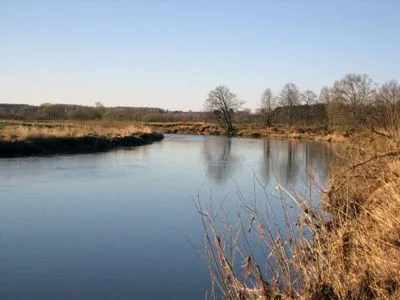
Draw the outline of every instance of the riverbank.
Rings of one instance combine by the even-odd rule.
[[[214,135],[218,136],[224,134],[223,130],[216,123],[194,122],[138,122],[116,121],[68,121],[64,120],[54,121],[40,121],[35,122],[12,120],[4,120],[0,122],[0,138],[13,139],[15,135],[24,137],[28,134],[32,134],[33,130],[42,131],[38,134],[44,136],[53,135],[57,135],[60,130],[65,132],[68,131],[67,135],[80,136],[96,135],[117,136],[140,132],[154,132],[162,134]],[[260,124],[236,124],[238,137],[263,138],[278,138],[304,140],[340,143],[345,142],[351,135],[347,130],[338,128],[328,132],[321,126],[302,126],[274,125],[270,127],[266,127]]]
[[[400,225],[398,221],[400,213],[400,136],[394,132],[390,135],[380,134],[367,131],[356,133],[346,139],[346,143],[335,143],[332,148],[340,159],[330,167],[330,179],[328,188],[322,189],[310,181],[310,189],[317,190],[321,193],[323,209],[314,208],[305,196],[279,185],[276,189],[290,197],[290,201],[281,199],[282,207],[294,206],[300,208],[299,216],[285,215],[288,237],[280,235],[278,228],[268,228],[265,216],[276,218],[274,211],[266,208],[267,212],[244,201],[243,206],[248,207],[248,219],[252,220],[249,229],[245,231],[222,233],[216,229],[216,220],[208,217],[208,212],[199,210],[205,229],[210,270],[215,281],[215,287],[220,286],[224,298],[237,299],[386,299],[396,300],[400,298]],[[245,242],[252,238],[258,239],[260,244],[265,246],[269,253],[265,261],[257,259],[253,254],[258,252]],[[235,263],[229,250],[236,247],[244,259],[242,271],[234,269]],[[263,267],[273,265],[274,276],[272,278]],[[226,228],[232,228],[231,223],[223,223]],[[244,246],[235,240],[245,241]],[[232,235],[236,239],[232,242]]]
[[[264,138],[272,137],[273,138],[279,138],[305,140],[329,142],[345,142],[347,133],[337,130],[332,132],[328,132],[321,127],[311,126],[298,126],[276,125],[269,127],[265,127],[259,124],[237,124],[237,136],[241,137]],[[160,123],[150,123],[152,122],[143,124],[158,132],[168,134],[180,134],[203,135],[223,135],[223,132],[217,124],[200,122],[182,122]]]
[[[0,157],[13,157],[62,154],[71,154],[88,153],[108,151],[116,148],[131,147],[145,145],[162,140],[164,136],[162,134],[152,132],[148,127],[126,126],[102,126],[91,124],[70,124],[36,123],[15,123],[10,122],[2,123],[0,130]]]
[[[314,232],[315,243],[311,246],[311,255],[303,261],[303,277],[306,283],[305,290],[305,295],[329,296],[333,299],[400,299],[400,225],[398,221],[400,213],[400,138],[398,134],[390,137],[379,135],[369,132],[357,133],[344,144],[334,146],[333,148],[337,155],[343,159],[343,164],[338,164],[331,166],[330,186],[328,190],[322,192],[323,203],[326,211],[330,214],[329,220],[321,216],[312,220],[311,228]]]
[[[123,121],[62,121],[45,121],[35,122],[12,120],[2,120],[0,124],[0,157],[7,157],[37,155],[86,153],[110,150],[119,147],[128,147],[144,145],[161,140],[164,134],[216,135],[222,135],[223,131],[217,124],[200,122],[140,123],[135,123]],[[297,126],[275,125],[268,128],[258,124],[237,124],[237,136],[241,137],[262,138],[278,138],[340,143],[345,141],[349,135],[345,132],[338,130],[331,132],[327,132],[323,128],[315,126]]]

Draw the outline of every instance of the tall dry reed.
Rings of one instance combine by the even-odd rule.
[[[235,220],[224,217],[223,203],[215,209],[210,205],[206,207],[200,197],[193,199],[204,227],[206,256],[211,276],[212,288],[208,296],[212,298],[235,299],[400,299],[400,147],[399,140],[395,138],[367,133],[358,135],[348,140],[346,144],[334,148],[342,163],[332,166],[329,188],[321,191],[323,209],[314,209],[308,201],[279,185],[275,189],[280,196],[280,205],[284,215],[285,226],[279,225],[276,209],[272,204],[267,190],[260,184],[265,193],[264,206],[239,195],[241,207]],[[297,208],[297,217],[290,213],[290,208],[294,204]]]

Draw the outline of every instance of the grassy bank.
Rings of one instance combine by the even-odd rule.
[[[355,135],[346,146],[337,147],[336,152],[347,160],[343,167],[334,166],[332,172],[331,186],[325,195],[325,205],[327,210],[331,215],[331,220],[325,224],[323,232],[319,232],[322,238],[326,240],[327,244],[320,247],[319,260],[321,264],[314,280],[318,279],[330,286],[337,296],[342,299],[400,299],[400,149],[400,140],[398,135],[390,138],[368,134]],[[309,288],[313,290],[321,291],[321,287],[312,284],[310,279]],[[311,267],[308,263],[306,271],[311,271]]]
[[[345,140],[346,130],[337,129],[336,131],[328,132],[323,127],[313,126],[300,126],[276,125],[269,127],[262,126],[261,124],[237,124],[237,136],[244,137],[265,138],[269,137],[297,139],[304,139],[317,141],[342,142]],[[223,133],[222,129],[217,125],[212,123],[196,122],[172,122],[168,123],[143,123],[147,126],[150,127],[154,130],[162,133],[183,134],[210,135],[222,135]]]
[[[30,122],[4,121],[0,123],[0,157],[12,157],[36,155],[85,153],[105,151],[119,147],[128,147],[144,145],[160,140],[164,137],[162,134],[154,133],[148,127],[123,123],[107,123],[85,122],[66,123],[42,122]]]
[[[184,134],[217,135],[222,135],[223,131],[218,125],[211,123],[195,122],[147,123],[138,123],[123,121],[72,121],[68,120],[60,121],[40,121],[35,122],[12,120],[2,120],[0,124],[0,157],[7,157],[64,153],[84,153],[109,150],[118,147],[136,146],[146,144],[161,139],[164,133]],[[264,138],[268,137],[312,140],[316,141],[343,142],[346,134],[344,131],[328,132],[319,127],[313,126],[306,127],[302,126],[274,126],[267,128],[258,124],[237,124],[237,136],[243,137]]]
[[[335,144],[334,149],[342,163],[331,166],[331,179],[328,189],[320,191],[322,196],[324,209],[318,210],[310,206],[307,199],[287,191],[284,187],[278,185],[277,190],[288,197],[281,199],[283,210],[287,212],[290,206],[298,206],[301,215],[294,220],[289,213],[285,215],[288,237],[281,236],[278,230],[267,225],[266,215],[273,220],[276,216],[266,197],[266,213],[260,212],[261,208],[243,200],[248,216],[244,219],[239,217],[239,226],[235,228],[235,222],[223,220],[223,226],[216,220],[215,215],[224,214],[220,211],[209,212],[197,204],[205,229],[207,256],[214,288],[211,292],[220,291],[224,299],[400,299],[400,136],[392,133],[390,137],[365,131],[346,138],[345,143]],[[253,254],[260,249],[252,249],[247,240],[253,238],[259,241],[260,246],[266,253],[262,261]],[[272,274],[267,272],[268,266],[272,266]],[[251,220],[248,228],[244,220]],[[238,269],[238,261],[242,262]]]
[[[0,121],[0,137],[4,140],[9,140],[31,136],[86,136],[90,135],[99,136],[120,136],[144,133],[155,132],[163,134],[180,134],[203,135],[224,135],[223,130],[217,124],[200,122],[138,122],[116,121],[42,121],[38,122],[14,121],[6,120],[8,121]],[[350,134],[344,129],[338,128],[329,132],[320,126],[301,126],[275,125],[270,127],[266,127],[260,124],[237,124],[237,136],[243,137],[264,138],[271,137],[278,138],[301,139],[318,141],[339,142],[345,141],[345,137]]]

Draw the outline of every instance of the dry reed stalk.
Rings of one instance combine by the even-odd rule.
[[[238,190],[239,200],[247,215],[239,212],[237,222],[226,221],[218,222],[217,216],[222,214],[222,207],[216,213],[209,209],[202,209],[200,198],[196,199],[195,204],[201,217],[206,235],[205,244],[213,287],[213,298],[218,298],[215,289],[219,290],[223,299],[400,299],[400,152],[398,141],[385,138],[366,136],[358,137],[358,144],[338,151],[342,158],[344,166],[333,166],[331,185],[327,191],[321,191],[325,208],[329,213],[313,209],[307,201],[279,186],[281,209],[284,213],[285,229],[279,228],[277,213],[270,200],[270,196],[264,186],[264,210],[255,201],[246,199]],[[299,211],[297,219],[292,219],[288,207],[294,203]],[[252,234],[256,234],[260,249],[255,249],[250,241]],[[242,261],[242,273],[237,267],[237,259]],[[256,250],[262,253],[262,259],[256,259]],[[246,231],[244,224],[246,220],[251,224]]]

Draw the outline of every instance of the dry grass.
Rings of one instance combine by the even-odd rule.
[[[397,139],[389,139],[368,135],[354,137],[352,141],[352,149],[343,149],[339,152],[348,160],[344,168],[334,170],[332,185],[326,199],[327,209],[331,213],[333,230],[325,234],[329,243],[329,247],[325,247],[330,257],[329,264],[336,267],[332,272],[323,271],[327,282],[332,286],[342,299],[399,299],[400,271],[400,226],[399,222],[400,212],[400,145]]]
[[[238,299],[400,299],[400,144],[398,138],[378,136],[368,133],[355,136],[344,144],[335,148],[343,163],[332,167],[331,182],[328,190],[323,191],[324,210],[318,211],[310,207],[307,200],[288,192],[284,187],[278,186],[278,190],[281,194],[281,207],[285,214],[286,228],[279,228],[275,208],[270,204],[269,195],[265,194],[266,213],[261,213],[260,206],[241,197],[242,206],[246,209],[246,217],[240,214],[235,223],[226,219],[219,220],[223,210],[221,205],[217,211],[202,206],[200,200],[194,201],[204,225],[206,251],[213,287],[210,294],[212,298]],[[291,218],[288,206],[295,204],[299,210],[297,219]],[[251,239],[258,239],[259,249],[255,249]],[[250,220],[251,225],[248,230],[243,224]],[[254,254],[258,251],[264,253],[261,257]],[[238,261],[242,262],[242,266],[238,268]]]
[[[23,140],[31,138],[62,137],[72,137],[95,136],[111,137],[135,135],[142,133],[148,133],[151,131],[150,127],[137,124],[121,123],[107,123],[82,122],[78,123],[20,123],[6,124],[2,127],[0,127],[0,140],[10,141],[15,140]]]
[[[273,137],[295,139],[304,139],[317,141],[338,142],[344,142],[345,140],[343,130],[337,130],[336,132],[330,133],[326,132],[323,128],[316,126],[310,126],[306,127],[302,126],[297,126],[277,125],[270,127],[266,127],[260,124],[235,124],[237,131],[237,136],[244,137]],[[218,125],[213,123],[195,122],[180,122],[158,123],[144,123],[148,126],[159,132],[166,133],[189,134],[214,135],[221,135],[225,133],[223,131]]]

